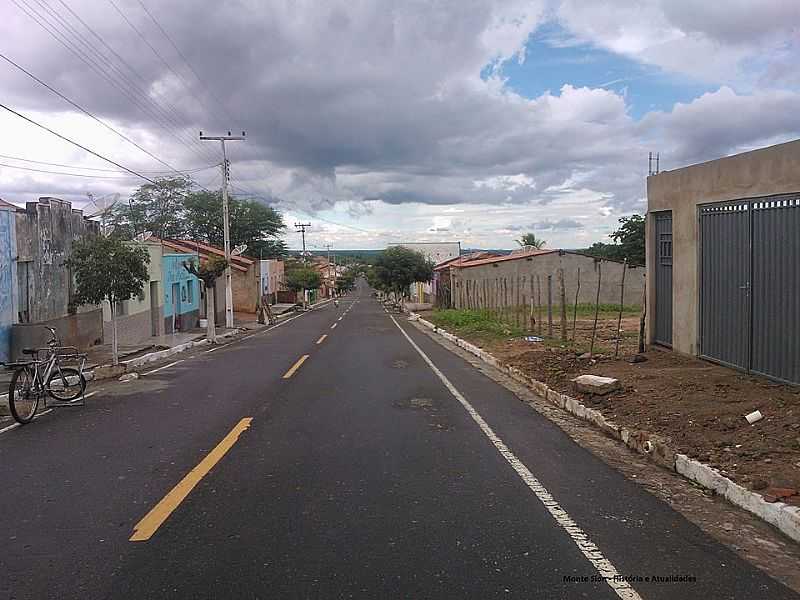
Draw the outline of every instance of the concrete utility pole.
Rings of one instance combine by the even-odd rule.
[[[226,325],[227,328],[233,328],[234,324],[234,317],[232,291],[232,273],[230,263],[231,258],[230,243],[228,193],[228,184],[230,180],[230,166],[226,154],[225,141],[237,141],[246,139],[244,130],[241,136],[232,136],[230,130],[227,136],[204,136],[202,130],[200,133],[200,140],[207,140],[220,141],[223,155],[222,172],[223,219],[224,237],[224,251],[227,264],[225,272],[226,294],[225,293]]]
[[[331,273],[331,269],[333,269],[333,294],[334,296],[338,295],[338,291],[336,286],[337,276],[335,258],[335,252],[333,255],[333,261],[331,260],[332,256],[331,253],[332,245],[327,243],[326,247],[328,251],[328,271],[329,277]]]
[[[295,227],[297,232],[301,232],[302,236],[302,252],[303,262],[307,261],[306,250],[305,238],[305,234],[306,228],[311,228],[311,223],[295,223]]]

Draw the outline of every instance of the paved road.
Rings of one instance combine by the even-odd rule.
[[[797,596],[712,540],[674,511],[573,442],[562,431],[403,319],[388,315],[363,286],[337,308],[329,305],[277,328],[211,351],[200,351],[130,384],[108,384],[81,409],[52,413],[28,426],[0,434],[0,598],[623,598],[793,598]],[[653,582],[653,576],[683,581]],[[631,582],[608,580],[615,573]]]

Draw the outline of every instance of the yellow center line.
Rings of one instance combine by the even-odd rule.
[[[181,503],[208,472],[214,467],[236,442],[241,434],[250,427],[252,417],[241,419],[238,423],[214,449],[195,467],[146,515],[135,525],[133,533],[129,540],[133,542],[149,540],[172,513]]]
[[[327,335],[328,334],[324,334],[317,340],[316,344],[318,345],[320,344],[326,339]]]
[[[283,379],[287,379],[291,377],[309,357],[309,355],[302,355],[298,360],[288,371],[284,374]]]

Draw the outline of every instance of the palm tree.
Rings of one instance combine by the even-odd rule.
[[[522,236],[521,239],[517,239],[516,241],[519,245],[523,247],[527,246],[531,246],[536,249],[540,249],[546,245],[546,241],[537,237],[534,233],[527,233]]]

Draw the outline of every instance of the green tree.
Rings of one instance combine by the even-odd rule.
[[[321,274],[316,270],[299,263],[285,266],[284,283],[289,290],[296,292],[302,292],[303,296],[303,304],[305,305],[306,299],[305,290],[318,289],[322,282]]]
[[[629,217],[623,217],[619,218],[620,227],[608,236],[615,242],[611,244],[597,242],[587,249],[585,253],[598,257],[621,261],[627,258],[629,263],[639,265],[645,265],[645,216],[635,214]]]
[[[337,276],[336,283],[336,289],[338,293],[343,293],[352,290],[355,286],[355,281],[358,274],[358,267],[352,266],[345,270],[341,275]]]
[[[114,366],[119,363],[116,317],[119,302],[125,301],[142,294],[145,283],[149,281],[148,265],[150,261],[148,250],[140,245],[125,242],[115,237],[96,236],[75,242],[71,256],[65,263],[75,277],[76,287],[73,302],[78,305],[87,304],[99,304],[106,300],[109,304],[112,322],[112,357]]]
[[[184,201],[191,188],[191,181],[182,177],[157,179],[155,184],[148,183],[141,186],[132,194],[127,204],[120,202],[111,212],[109,222],[113,228],[114,236],[124,239],[132,239],[137,234],[148,231],[160,238],[182,238],[186,232],[184,212]]]
[[[225,258],[213,255],[204,262],[198,265],[195,259],[190,260],[183,263],[184,268],[189,272],[193,274],[203,282],[206,292],[207,339],[211,343],[216,343],[216,335],[214,290],[216,286],[216,281],[225,271],[227,264]]]
[[[372,274],[372,278],[378,289],[387,292],[393,292],[398,299],[407,298],[409,286],[416,282],[430,281],[433,277],[433,265],[423,254],[401,246],[393,246],[383,251],[376,260]]]
[[[256,200],[229,198],[230,236],[232,248],[245,243],[248,255],[265,259],[285,257],[288,253],[285,242],[279,238],[285,227],[282,217],[277,211]],[[188,194],[184,201],[186,230],[189,237],[221,247],[224,242],[223,213],[221,192],[200,191]]]
[[[546,245],[546,241],[542,239],[537,237],[534,233],[525,233],[520,239],[514,240],[522,247],[527,246],[531,246],[537,249],[541,249]]]

